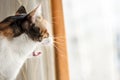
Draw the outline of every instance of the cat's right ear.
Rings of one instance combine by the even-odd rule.
[[[27,14],[25,7],[23,5],[21,6],[20,6],[15,15]]]
[[[41,19],[42,10],[41,5],[40,3],[36,8],[31,11],[27,16],[28,20],[29,20],[34,23],[38,17],[39,18]]]

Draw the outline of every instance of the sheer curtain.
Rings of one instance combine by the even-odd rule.
[[[41,50],[42,52],[42,54],[38,57],[31,58],[26,61],[18,76],[16,80],[55,80],[54,61],[54,59],[53,46],[38,46],[36,50]],[[29,12],[33,9],[39,4],[41,3],[42,5],[43,14],[44,18],[48,20],[48,22],[52,23],[51,22],[51,15],[50,0],[0,0],[0,20],[1,20],[8,16],[13,15],[14,15],[17,9],[22,5],[23,5],[26,7],[28,13]],[[52,35],[52,28],[50,25],[49,30],[51,33]]]

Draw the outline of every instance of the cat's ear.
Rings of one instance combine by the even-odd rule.
[[[20,6],[15,15],[27,14],[25,7],[23,5],[21,6]]]
[[[38,5],[38,6],[27,15],[28,20],[29,20],[34,23],[37,18],[41,16],[42,11],[41,6],[41,4]]]

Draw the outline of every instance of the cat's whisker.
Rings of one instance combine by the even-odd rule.
[[[51,36],[49,37],[58,38],[64,38],[66,36]]]
[[[56,39],[54,40],[53,41],[53,42],[60,43],[66,42],[64,41],[66,40]]]
[[[51,16],[53,17],[61,16],[61,14],[57,15],[58,16],[54,15],[56,16]]]
[[[65,38],[63,37],[52,37],[50,38],[54,41],[65,41]]]
[[[64,54],[64,52],[63,47],[60,47],[59,45],[59,47],[55,45],[54,46],[56,51],[60,53],[58,54]]]
[[[54,42],[54,46],[56,46],[56,47],[61,49],[61,48],[65,47],[60,45],[59,46],[55,43]]]
[[[52,17],[52,19],[59,18],[62,16],[58,16],[56,17]]]
[[[52,16],[51,18],[58,17],[56,16]]]
[[[52,22],[49,23],[51,24],[60,24],[58,22],[54,21]],[[54,19],[58,18],[59,20],[59,17],[55,17],[57,18],[52,18]]]
[[[52,24],[59,24],[61,23],[54,22],[49,23]]]
[[[59,55],[62,57],[66,56],[63,54],[64,52],[62,48],[65,46],[61,46],[59,43],[60,46],[58,48],[57,43],[54,42],[49,45],[40,45],[44,47],[47,46],[53,46],[57,52],[58,50],[58,52],[62,54],[56,54]]]
[[[61,37],[50,37],[53,39],[64,39],[64,36],[63,38]]]
[[[53,41],[60,42],[66,42],[64,41],[66,40],[62,39],[58,38],[60,39],[53,39]]]
[[[60,23],[52,22],[50,23],[53,24],[58,24]]]
[[[58,12],[62,12],[60,10],[56,10],[55,12],[54,10],[54,13]]]
[[[57,42],[54,41],[53,43],[61,45],[65,43]]]
[[[63,40],[66,38],[64,37],[50,37],[54,40],[61,40],[59,39]]]
[[[55,45],[53,45],[56,49],[58,52],[63,53],[61,54],[57,54],[60,55],[62,57],[66,56],[64,55],[62,50],[60,49]]]
[[[60,23],[54,22],[49,23],[52,24],[58,24]]]
[[[64,48],[66,46],[63,46],[59,45],[59,46],[56,44],[53,45],[57,46],[60,50]]]
[[[53,41],[52,44],[56,44],[55,43],[61,44],[65,42],[63,41]]]
[[[62,33],[57,33],[57,34],[53,36],[57,37],[61,36],[65,37],[66,36]]]
[[[61,49],[65,47],[65,46],[58,45],[60,46],[57,48]],[[57,44],[53,44],[56,45],[57,47]]]
[[[61,17],[59,15],[57,16],[52,16],[52,18],[59,17]]]

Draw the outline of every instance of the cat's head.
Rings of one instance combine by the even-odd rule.
[[[42,17],[41,10],[41,5],[40,5],[37,7],[29,13],[27,13],[25,8],[26,7],[22,6],[19,8],[14,16],[10,16],[5,19],[4,20],[0,22],[0,34],[6,37],[11,38],[17,37],[24,33],[28,35],[30,39],[31,38],[33,41],[40,41],[40,42],[44,39],[49,37],[49,34],[46,27],[47,27],[46,24],[46,20]]]

